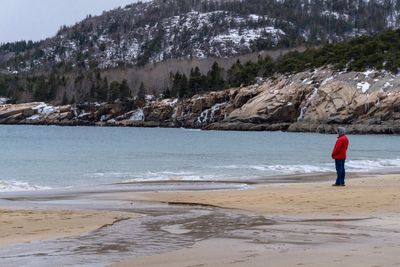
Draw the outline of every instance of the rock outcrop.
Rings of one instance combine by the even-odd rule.
[[[400,77],[386,72],[371,71],[361,72],[337,72],[326,68],[290,75],[274,77],[250,86],[209,93],[182,100],[174,99],[166,99],[162,100],[150,99],[144,107],[137,107],[132,103],[116,103],[110,104],[88,103],[79,105],[54,107],[43,103],[30,103],[9,105],[0,105],[0,124],[36,124],[118,126],[155,127],[182,127],[215,130],[258,130],[333,133],[339,125],[346,126],[351,133],[375,133],[396,134],[400,133]]]

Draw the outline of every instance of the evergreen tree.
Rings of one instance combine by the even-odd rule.
[[[163,95],[162,93],[163,97],[163,99],[166,99],[171,98],[171,92],[169,88],[168,87],[163,91]]]
[[[121,101],[125,101],[129,98],[131,97],[130,87],[129,89],[129,87],[126,79],[124,79],[120,85],[120,95],[119,97]]]
[[[272,76],[275,70],[275,64],[272,58],[268,56],[267,56],[263,59],[265,60],[260,59],[258,64],[261,69],[261,75],[264,77],[268,77]]]
[[[242,73],[243,71],[243,67],[239,59],[238,59],[227,72],[228,81],[229,85],[233,87],[237,87],[241,85],[243,81]]]
[[[98,101],[105,102],[103,101],[108,101],[108,96],[109,88],[108,81],[106,77],[105,76],[100,85],[100,86],[97,87],[97,97]]]
[[[48,101],[54,100],[54,99],[56,95],[58,85],[57,80],[57,78],[54,71],[50,74],[47,87],[47,95],[45,100]]]
[[[179,81],[178,93],[178,97],[181,98],[187,97],[191,95],[191,94],[188,89],[188,80],[185,74],[182,74]]]
[[[223,78],[223,69],[219,67],[218,63],[216,62],[214,62],[212,66],[210,71],[208,72],[207,77],[208,86],[209,90],[213,91],[216,90],[220,90],[224,88],[224,84],[225,82]]]
[[[62,101],[62,105],[67,105],[69,102],[66,91],[65,90],[63,96]]]
[[[46,81],[44,76],[38,76],[35,82],[34,88],[34,92],[33,97],[35,101],[47,101],[47,96],[48,94]]]
[[[170,74],[172,82],[171,91],[171,96],[175,97],[178,96],[178,93],[180,89],[180,82],[182,75],[178,72],[176,72],[175,75]]]
[[[108,101],[109,102],[115,102],[118,98],[119,100],[120,92],[120,86],[119,82],[115,81],[112,81],[110,84],[109,88]]]
[[[89,102],[95,102],[96,100],[96,93],[98,90],[97,86],[96,86],[93,82],[89,93]]]
[[[136,100],[137,105],[141,107],[143,107],[146,103],[146,91],[143,81],[140,85],[137,95]]]
[[[201,74],[200,70],[196,65],[195,69],[192,68],[190,73],[189,82],[189,86],[190,95],[194,95],[200,92],[205,86],[206,78],[205,76]]]

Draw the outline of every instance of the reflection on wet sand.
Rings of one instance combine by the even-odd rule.
[[[340,262],[353,266],[366,262],[357,258],[364,253],[383,256],[386,260],[382,266],[399,263],[400,259],[397,253],[392,252],[400,247],[400,232],[398,228],[400,207],[400,194],[397,190],[400,178],[395,175],[389,175],[350,180],[349,186],[339,192],[325,182],[294,184],[265,184],[253,183],[250,190],[217,189],[204,191],[194,186],[194,191],[190,189],[190,184],[184,184],[185,189],[178,191],[142,190],[114,189],[69,193],[51,192],[9,196],[2,199],[2,206],[23,207],[27,210],[35,208],[57,210],[92,210],[133,215],[119,218],[88,233],[72,233],[67,237],[55,236],[49,240],[18,244],[0,248],[0,260],[3,266],[58,266],[67,264],[77,266],[103,266],[122,261],[117,266],[223,266],[265,266],[266,259],[274,266],[318,266],[320,262],[329,267]],[[377,257],[367,256],[369,262],[378,264]],[[372,178],[380,185],[372,186],[369,182]],[[64,219],[66,225],[72,222],[68,219]]]

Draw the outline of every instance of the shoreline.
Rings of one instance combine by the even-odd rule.
[[[400,185],[400,175],[396,174],[356,174],[352,173],[353,177],[347,178],[347,186],[338,188],[332,186],[333,179],[326,180],[335,177],[331,174],[326,174],[325,178],[315,181],[308,181],[296,183],[265,183],[253,184],[251,188],[240,190],[234,190],[226,189],[222,195],[219,190],[178,191],[180,190],[148,192],[136,192],[134,195],[129,193],[114,193],[120,197],[132,200],[164,202],[168,203],[172,202],[216,206],[231,209],[240,209],[263,214],[277,214],[281,213],[290,214],[310,214],[322,212],[335,214],[340,211],[351,214],[358,214],[357,210],[367,212],[400,212],[400,193],[394,185]],[[347,199],[348,203],[334,203],[333,200],[337,197],[334,193],[339,191],[341,200]],[[349,208],[348,204],[356,204]],[[295,209],[296,205],[302,209]],[[317,207],[319,202],[322,207]],[[391,202],[392,198],[397,201]],[[327,206],[332,203],[331,207]]]
[[[231,190],[247,190],[254,186],[263,185],[293,185],[307,183],[318,183],[330,181],[334,181],[336,173],[332,172],[314,172],[312,173],[304,173],[282,174],[256,177],[245,179],[229,179],[179,180],[143,180],[92,185],[91,187],[73,186],[54,188],[18,191],[0,191],[0,200],[5,199],[20,200],[20,199],[40,196],[44,198],[59,197],[78,196],[88,194],[99,194],[103,193],[108,194],[130,192],[148,192],[171,191],[208,191]],[[348,179],[368,178],[378,176],[382,176],[400,173],[400,167],[392,167],[394,168],[378,169],[373,171],[357,172],[347,172]]]
[[[348,134],[353,135],[377,135],[400,136],[400,131],[394,131],[389,127],[383,127],[381,128],[377,127],[366,130],[362,130],[367,126],[363,125],[351,125],[343,124],[345,125],[322,124],[319,129],[315,124],[310,124],[309,127],[306,127],[307,124],[302,125],[303,128],[291,128],[288,126],[282,127],[278,127],[274,124],[249,124],[246,126],[236,126],[232,124],[215,123],[205,127],[192,127],[176,125],[172,125],[168,122],[161,122],[147,121],[124,124],[111,124],[95,122],[79,121],[70,121],[66,122],[60,122],[54,123],[42,122],[34,123],[36,122],[9,123],[1,122],[0,126],[46,126],[69,127],[88,127],[111,128],[151,128],[174,129],[184,129],[191,130],[210,131],[233,132],[272,132],[295,133],[327,134],[336,134],[335,129],[340,126],[343,126],[352,130],[348,131]],[[325,128],[329,128],[329,130],[325,130]]]
[[[118,234],[124,222],[119,220],[128,219],[127,223],[141,224],[142,218],[149,220],[151,228],[143,240],[155,238],[152,234],[153,228],[158,229],[165,235],[171,235],[171,240],[159,248],[138,254],[132,258],[127,249],[121,247],[121,255],[114,258],[99,262],[99,264],[118,266],[202,266],[264,266],[266,259],[274,266],[295,266],[300,263],[305,266],[335,266],[337,260],[341,260],[350,266],[361,266],[367,262],[359,259],[367,250],[371,255],[382,254],[387,260],[382,266],[390,264],[400,263],[400,259],[394,252],[400,248],[399,236],[400,232],[396,227],[400,221],[400,193],[397,189],[400,184],[400,176],[396,174],[350,174],[346,188],[335,188],[331,186],[332,173],[323,177],[319,174],[313,174],[321,179],[317,181],[309,177],[299,183],[267,183],[259,181],[244,189],[227,188],[220,190],[197,190],[189,187],[172,189],[164,191],[160,188],[141,192],[130,189],[123,191],[119,190],[67,193],[30,194],[2,197],[0,229],[6,231],[2,224],[7,225],[12,229],[6,236],[0,234],[0,252],[11,245],[18,244],[17,248],[34,246],[28,242],[34,242],[35,249],[40,249],[43,240],[61,240],[57,244],[66,238],[71,239],[79,247],[79,235],[107,237],[112,229]],[[18,227],[13,221],[19,217],[23,225],[29,224],[23,240],[19,239]],[[350,253],[355,257],[344,257],[345,253],[344,248],[359,251]],[[190,236],[191,241],[175,246],[173,240],[187,240]],[[374,248],[377,241],[382,243],[379,249]],[[307,251],[311,258],[302,255],[302,251]],[[373,257],[366,257],[371,262],[375,262]],[[183,212],[190,217],[181,217]],[[127,240],[136,240],[134,235]],[[9,211],[14,207],[19,207],[14,211]],[[168,221],[162,218],[167,215]]]
[[[252,85],[202,93],[185,98],[170,98],[162,99],[150,94],[142,104],[132,99],[124,101],[106,102],[89,102],[55,105],[43,102],[36,102],[0,105],[0,124],[88,125],[105,126],[160,127],[184,128],[215,130],[254,131],[277,131],[300,132],[335,133],[339,126],[346,127],[349,134],[400,134],[399,114],[396,108],[400,94],[395,87],[383,87],[384,81],[391,85],[393,76],[378,71],[366,72],[351,71],[343,73],[330,68],[321,67],[311,71],[307,70],[293,75],[280,75],[266,79]],[[367,90],[360,90],[360,79],[369,84]]]

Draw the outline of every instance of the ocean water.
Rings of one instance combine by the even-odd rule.
[[[234,132],[202,131],[182,129],[110,128],[81,127],[29,126],[0,126],[0,192],[33,190],[53,188],[77,188],[84,186],[140,181],[191,180],[201,181],[242,180],[287,174],[321,172],[333,172],[334,168],[330,156],[331,150],[336,140],[336,135],[327,135],[303,133],[263,132]],[[348,155],[347,167],[349,171],[360,172],[400,167],[400,136],[365,135],[367,136],[350,136],[350,149]]]

